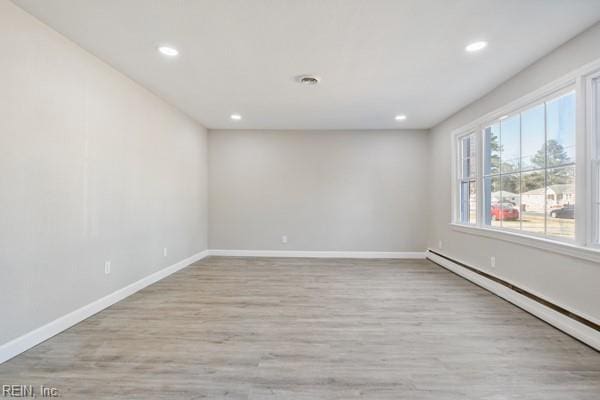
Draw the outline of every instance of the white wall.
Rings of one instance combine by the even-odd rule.
[[[454,231],[449,225],[451,218],[451,133],[481,116],[525,95],[583,65],[600,58],[600,23],[591,28],[526,69],[488,94],[432,129],[430,135],[431,168],[429,172],[430,210],[428,241],[430,249],[438,249],[438,240],[443,240],[443,253],[473,265],[540,295],[549,300],[566,308],[596,321],[600,321],[600,291],[598,287],[600,280],[600,264],[529,247]],[[490,255],[496,256],[496,268],[490,268]]]
[[[426,243],[426,210],[427,133],[423,131],[211,131],[209,133],[209,245],[211,249],[328,251],[424,251]],[[281,235],[288,235],[288,244],[281,243]]]
[[[205,129],[112,68],[45,26],[9,2],[0,0],[0,199],[0,344],[6,342],[186,257],[206,249],[206,154],[207,150]],[[104,275],[104,260],[112,260],[112,274]],[[163,256],[163,247],[168,247],[168,257]]]

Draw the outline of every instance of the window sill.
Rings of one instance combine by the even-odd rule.
[[[519,245],[538,249],[594,262],[600,262],[600,248],[596,248],[586,247],[561,241],[537,237],[513,232],[509,232],[497,229],[474,226],[470,226],[454,223],[449,224],[453,230],[464,233],[479,236],[501,240]]]

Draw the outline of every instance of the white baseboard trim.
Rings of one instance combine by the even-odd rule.
[[[145,277],[116,291],[46,324],[32,331],[10,341],[4,344],[0,345],[0,364],[41,343],[55,335],[65,330],[99,312],[118,302],[144,288],[190,265],[208,256],[208,250],[205,250],[181,261]]]
[[[484,288],[541,319],[560,330],[574,337],[587,344],[593,348],[600,351],[600,333],[593,329],[546,306],[503,285],[467,269],[455,263],[437,255],[431,252],[427,252],[427,258],[436,263]]]
[[[366,251],[305,251],[271,250],[223,250],[215,249],[209,251],[209,255],[214,256],[249,257],[282,257],[305,258],[347,258],[370,259],[425,259],[426,252],[388,252]]]

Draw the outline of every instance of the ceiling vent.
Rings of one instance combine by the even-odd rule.
[[[320,78],[316,76],[308,75],[297,76],[297,81],[302,84],[305,85],[315,85],[319,83],[320,82]]]

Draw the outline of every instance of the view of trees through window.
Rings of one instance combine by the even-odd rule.
[[[530,108],[520,113],[506,117],[484,129],[483,135],[484,143],[483,200],[486,225],[520,230],[554,237],[575,238],[575,92],[570,92],[559,97]]]

